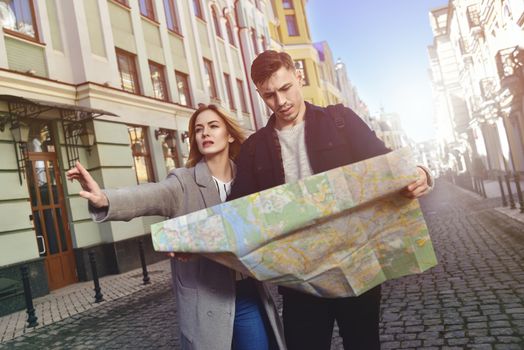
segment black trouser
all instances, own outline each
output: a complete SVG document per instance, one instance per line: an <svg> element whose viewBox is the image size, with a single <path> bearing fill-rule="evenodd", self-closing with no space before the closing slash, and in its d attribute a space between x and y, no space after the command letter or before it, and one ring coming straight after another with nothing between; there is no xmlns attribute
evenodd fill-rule
<svg viewBox="0 0 524 350"><path fill-rule="evenodd" d="M321 298L306 294L290 291L283 293L283 318L286 343L289 350L330 350L334 322L336 319L340 334L343 339L344 350L369 350L380 349L379 333L380 285L358 297L336 298Z"/></svg>

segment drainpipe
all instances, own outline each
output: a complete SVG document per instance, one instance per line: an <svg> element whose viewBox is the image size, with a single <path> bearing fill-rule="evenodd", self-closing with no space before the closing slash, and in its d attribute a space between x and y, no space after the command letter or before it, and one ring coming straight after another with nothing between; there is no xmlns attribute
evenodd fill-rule
<svg viewBox="0 0 524 350"><path fill-rule="evenodd" d="M249 75L247 67L243 53L244 53L244 49L240 33L240 30L249 29L246 27L239 27L239 19L238 12L239 8L238 6L239 0L235 0L234 5L235 20L238 28L239 29L237 33L239 43L239 47L241 52L242 60L246 76L246 80L248 87L249 100L250 100L253 117L254 125L257 132L259 128L257 123L257 119L255 111L254 99L251 90L250 85L251 79Z"/></svg>

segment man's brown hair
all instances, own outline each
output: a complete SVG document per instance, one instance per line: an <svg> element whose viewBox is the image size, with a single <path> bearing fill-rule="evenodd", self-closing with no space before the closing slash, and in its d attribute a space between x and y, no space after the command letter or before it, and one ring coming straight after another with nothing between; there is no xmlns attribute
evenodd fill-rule
<svg viewBox="0 0 524 350"><path fill-rule="evenodd" d="M253 62L251 66L251 78L254 84L257 85L264 82L270 78L273 73L274 73L282 67L284 67L289 70L295 70L294 63L290 55L284 52L279 52L272 50L266 50L257 56Z"/></svg>

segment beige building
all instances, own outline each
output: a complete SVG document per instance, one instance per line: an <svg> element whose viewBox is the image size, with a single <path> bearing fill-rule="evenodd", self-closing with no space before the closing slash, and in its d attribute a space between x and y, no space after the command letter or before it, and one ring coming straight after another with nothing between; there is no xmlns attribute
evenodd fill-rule
<svg viewBox="0 0 524 350"><path fill-rule="evenodd" d="M337 86L341 93L342 103L346 106L350 108L354 111L371 127L370 113L368 108L366 104L360 99L357 88L352 84L350 79L349 79L345 63L339 58L335 65L335 72L336 76Z"/></svg>
<svg viewBox="0 0 524 350"><path fill-rule="evenodd" d="M150 224L164 218L144 217L127 222L93 223L88 214L85 200L79 197L80 185L65 181L64 172L78 160L87 167L102 187L114 188L161 180L174 166L182 166L188 154L187 135L189 117L200 102L219 104L233 115L248 129L253 129L254 123L245 67L240 43L242 39L233 1L177 0L92 0L80 1L58 0L0 0L0 7L0 174L2 185L0 193L0 276L17 281L21 264L29 264L34 294L38 296L65 285L90 278L87 251L96 252L100 275L122 272L138 266L137 241L144 238L149 262L164 256L152 253L149 235ZM1 304L14 308L20 307L20 297L14 297Z"/></svg>
<svg viewBox="0 0 524 350"><path fill-rule="evenodd" d="M387 147L393 150L399 149L408 145L408 139L402 127L399 114L393 113L387 113L382 109L379 114L374 118L370 118L370 126L375 132L378 138L382 140Z"/></svg>
<svg viewBox="0 0 524 350"><path fill-rule="evenodd" d="M449 167L459 172L471 167L473 159L480 159L486 169L491 170L493 175L498 171L524 171L524 134L523 103L522 99L524 80L522 68L524 61L523 49L524 45L524 4L518 0L492 1L468 0L449 1L448 6L432 11L430 17L434 35L434 45L429 49L436 106L437 124L445 132L446 136L440 135L441 144L445 145L446 153L441 155L444 162L448 161ZM453 77L444 73L454 71Z"/></svg>
<svg viewBox="0 0 524 350"><path fill-rule="evenodd" d="M464 107L460 82L458 61L456 55L449 33L449 21L450 15L447 7L441 7L430 12L430 21L434 37L433 43L428 49L432 81L434 104L434 115L436 130L436 138L438 143L441 160L440 168L443 172L448 169L452 169L458 172L463 171L462 160L455 158L449 148L458 147L458 139L456 128L459 125L464 125L463 121L469 119Z"/></svg>
<svg viewBox="0 0 524 350"><path fill-rule="evenodd" d="M234 1L235 14L238 24L238 31L239 43L243 58L244 67L247 75L249 98L253 107L254 122L254 130L259 129L265 125L271 113L263 101L258 94L255 86L252 82L250 76L250 69L251 63L259 53L272 47L270 31L270 27L275 25L277 22L271 1L256 0L258 1Z"/></svg>

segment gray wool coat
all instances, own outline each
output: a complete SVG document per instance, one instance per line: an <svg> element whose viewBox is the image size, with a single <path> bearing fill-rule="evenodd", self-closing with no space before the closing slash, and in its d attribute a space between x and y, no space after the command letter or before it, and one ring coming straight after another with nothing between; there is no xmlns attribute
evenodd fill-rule
<svg viewBox="0 0 524 350"><path fill-rule="evenodd" d="M204 257L197 255L185 263L171 258L172 274L178 312L178 323L180 328L182 349L215 350L226 350L231 349L235 308L235 271ZM158 183L144 184L127 188L108 190L104 191L109 201L109 207L102 210L89 207L90 212L94 221L99 222L114 220L128 221L138 216L158 215L172 218L221 203L216 187L206 163L202 160L194 168L181 168L172 170L166 179ZM279 349L285 349L283 327L274 302L265 285L257 281L257 287Z"/></svg>

